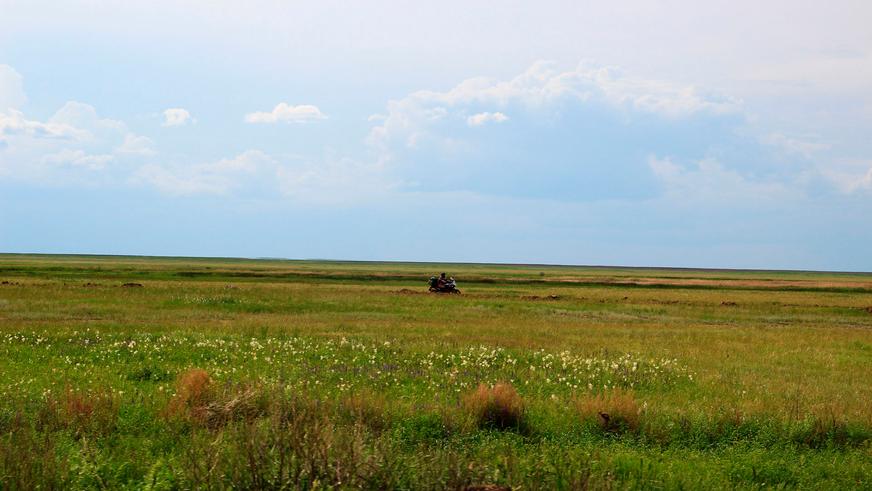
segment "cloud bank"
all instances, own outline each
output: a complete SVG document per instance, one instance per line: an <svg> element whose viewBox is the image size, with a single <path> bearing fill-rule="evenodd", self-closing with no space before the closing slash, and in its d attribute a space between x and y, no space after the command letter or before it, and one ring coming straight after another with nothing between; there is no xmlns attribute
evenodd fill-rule
<svg viewBox="0 0 872 491"><path fill-rule="evenodd" d="M271 112L255 112L246 114L244 120L246 123L263 124L268 124L281 122L294 123L305 123L328 118L320 110L317 106L311 105L300 105L292 106L284 102L280 102Z"/></svg>
<svg viewBox="0 0 872 491"><path fill-rule="evenodd" d="M164 120L162 126L168 127L177 126L181 126L193 123L195 122L188 110L181 108L170 108L163 111Z"/></svg>

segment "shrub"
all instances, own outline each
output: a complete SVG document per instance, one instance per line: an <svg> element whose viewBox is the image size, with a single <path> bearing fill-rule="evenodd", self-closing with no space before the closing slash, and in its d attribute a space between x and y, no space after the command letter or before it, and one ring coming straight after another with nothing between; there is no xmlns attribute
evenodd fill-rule
<svg viewBox="0 0 872 491"><path fill-rule="evenodd" d="M632 391L625 391L620 388L596 394L589 394L575 399L575 406L583 421L595 421L598 427L606 432L619 434L629 432L635 433L640 429L641 423L642 410L636 400Z"/></svg>
<svg viewBox="0 0 872 491"><path fill-rule="evenodd" d="M466 396L463 401L466 408L472 415L477 426L481 428L510 429L525 430L525 404L513 386L508 383L502 382L490 387L485 384L480 384L477 389Z"/></svg>

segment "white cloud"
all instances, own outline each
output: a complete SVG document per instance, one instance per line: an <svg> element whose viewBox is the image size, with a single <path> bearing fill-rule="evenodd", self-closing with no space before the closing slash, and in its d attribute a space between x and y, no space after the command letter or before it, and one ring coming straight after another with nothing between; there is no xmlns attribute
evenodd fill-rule
<svg viewBox="0 0 872 491"><path fill-rule="evenodd" d="M316 105L300 105L292 106L284 102L277 105L271 112L255 112L247 114L244 119L246 123L268 123L287 122L302 123L325 119L327 118Z"/></svg>
<svg viewBox="0 0 872 491"><path fill-rule="evenodd" d="M112 161L115 157L109 154L103 154L93 155L87 154L82 150L64 149L57 153L46 155L43 160L45 163L60 165L68 165L83 168L90 170L100 170L105 168L108 163Z"/></svg>
<svg viewBox="0 0 872 491"><path fill-rule="evenodd" d="M623 76L618 69L583 63L571 70L559 71L551 62L537 62L524 72L509 80L503 81L480 77L467 79L445 92L421 90L388 104L388 111L381 123L371 129L367 142L383 153L398 144L411 147L429 137L435 137L439 143L445 143L432 128L451 113L466 114L479 112L481 108L503 109L510 106L516 106L527 113L542 112L557 114L564 105L605 105L616 111L631 111L654 114L664 118L679 119L701 114L716 116L741 112L742 103L737 99L704 91L692 86L679 85L657 80L642 79ZM464 121L469 125L499 122L501 111L478 113ZM440 110L440 118L433 118L434 110Z"/></svg>
<svg viewBox="0 0 872 491"><path fill-rule="evenodd" d="M831 148L831 144L808 141L796 138L792 138L780 133L773 133L764 137L762 141L766 144L777 147L789 154L801 155L807 159L811 159L815 154Z"/></svg>
<svg viewBox="0 0 872 491"><path fill-rule="evenodd" d="M64 124L83 129L96 137L112 133L127 133L128 129L125 123L121 121L107 118L101 118L94 107L88 104L75 101L69 101L50 118L49 122L60 124Z"/></svg>
<svg viewBox="0 0 872 491"><path fill-rule="evenodd" d="M0 139L15 137L25 137L35 139L79 139L87 137L88 133L65 123L52 121L45 123L26 119L23 113L13 109L9 109L6 113L0 112Z"/></svg>
<svg viewBox="0 0 872 491"><path fill-rule="evenodd" d="M665 197L671 201L689 206L698 206L702 203L710 205L726 205L734 208L758 206L761 201L778 204L790 201L800 195L803 190L793 188L789 183L773 180L755 179L725 167L716 160L709 158L696 161L687 166L676 164L672 159L650 156L648 162L649 167L665 188Z"/></svg>
<svg viewBox="0 0 872 491"><path fill-rule="evenodd" d="M507 121L510 118L501 112L483 112L467 117L467 124L470 126L481 126L489 122L500 123Z"/></svg>
<svg viewBox="0 0 872 491"><path fill-rule="evenodd" d="M92 172L99 171L105 174L100 182L106 183L118 178L118 172L109 172L110 163L135 161L141 157L154 154L153 143L149 138L131 132L124 122L100 117L94 107L80 102L69 101L46 121L30 120L20 111L12 109L0 113L0 176L45 184L90 185L97 183ZM112 168L123 172L123 166L112 166Z"/></svg>
<svg viewBox="0 0 872 491"><path fill-rule="evenodd" d="M191 166L177 166L149 164L141 167L132 178L133 182L154 187L163 193L179 196L214 195L256 198L260 199L270 195L306 205L327 206L340 206L382 199L389 196L391 191L398 187L398 183L389 179L378 165L330 155L314 161L307 161L294 156L277 158L258 150L249 150L233 157Z"/></svg>
<svg viewBox="0 0 872 491"><path fill-rule="evenodd" d="M342 158L329 155L322 160L294 165L285 165L277 169L277 177L280 190L285 197L301 203L328 206L340 206L389 198L395 195L391 193L400 187L400 181L385 174L384 169L378 164L367 163L348 158Z"/></svg>
<svg viewBox="0 0 872 491"><path fill-rule="evenodd" d="M180 126L196 122L188 111L182 108L170 108L163 111L164 119L162 126L166 127L175 126Z"/></svg>
<svg viewBox="0 0 872 491"><path fill-rule="evenodd" d="M0 64L0 112L19 108L27 101L23 88L23 80L21 75L15 70L11 66Z"/></svg>
<svg viewBox="0 0 872 491"><path fill-rule="evenodd" d="M154 155L156 153L154 149L154 143L150 138L132 133L125 134L124 140L120 145L115 148L115 152L124 154L128 154L146 156Z"/></svg>
<svg viewBox="0 0 872 491"><path fill-rule="evenodd" d="M373 121L366 141L385 173L416 190L447 192L462 191L504 196L581 201L604 199L646 199L657 193L656 180L642 155L670 153L669 145L681 145L684 158L704 159L710 149L726 140L735 141L734 128L745 120L741 101L688 85L625 76L618 69L583 63L569 70L558 69L553 63L539 61L517 76L503 80L479 77L467 79L445 91L421 90L388 102L384 117ZM464 129L504 123L499 133ZM736 148L728 145L726 165L732 164ZM703 127L711 130L689 140L687 134L697 135ZM750 153L756 151L760 144L752 140Z"/></svg>
<svg viewBox="0 0 872 491"><path fill-rule="evenodd" d="M156 164L148 164L143 166L138 170L133 179L136 182L144 182L167 194L178 195L214 194L225 194L231 183L223 176L199 175L193 176L177 173Z"/></svg>
<svg viewBox="0 0 872 491"><path fill-rule="evenodd" d="M187 167L172 167L149 164L140 168L134 177L134 181L154 186L164 193L175 195L224 194L255 184L272 184L269 180L275 181L277 161L260 150L249 150L234 157Z"/></svg>
<svg viewBox="0 0 872 491"><path fill-rule="evenodd" d="M872 161L861 159L843 159L831 162L827 165L822 165L818 166L817 171L843 193L850 194L860 191L872 191Z"/></svg>

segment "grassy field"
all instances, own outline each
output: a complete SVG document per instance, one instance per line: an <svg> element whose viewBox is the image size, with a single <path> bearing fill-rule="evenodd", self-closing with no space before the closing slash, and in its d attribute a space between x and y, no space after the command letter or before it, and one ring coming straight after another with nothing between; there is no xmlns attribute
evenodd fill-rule
<svg viewBox="0 0 872 491"><path fill-rule="evenodd" d="M142 489L236 488L517 489L872 488L872 274L454 264L376 263L170 258L0 255L0 489L47 488L121 488ZM457 277L463 295L427 294L426 279L442 270Z"/></svg>

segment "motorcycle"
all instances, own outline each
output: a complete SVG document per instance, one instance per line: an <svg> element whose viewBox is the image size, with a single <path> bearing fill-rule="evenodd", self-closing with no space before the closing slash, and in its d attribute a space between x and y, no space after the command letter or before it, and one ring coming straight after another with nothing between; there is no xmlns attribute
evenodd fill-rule
<svg viewBox="0 0 872 491"><path fill-rule="evenodd" d="M457 294L461 294L461 291L452 285L446 285L441 287L435 286L429 286L429 292L436 293L444 293Z"/></svg>
<svg viewBox="0 0 872 491"><path fill-rule="evenodd" d="M429 283L429 292L434 293L441 293L460 294L461 292L453 281L439 285L439 281L435 277L431 277Z"/></svg>

